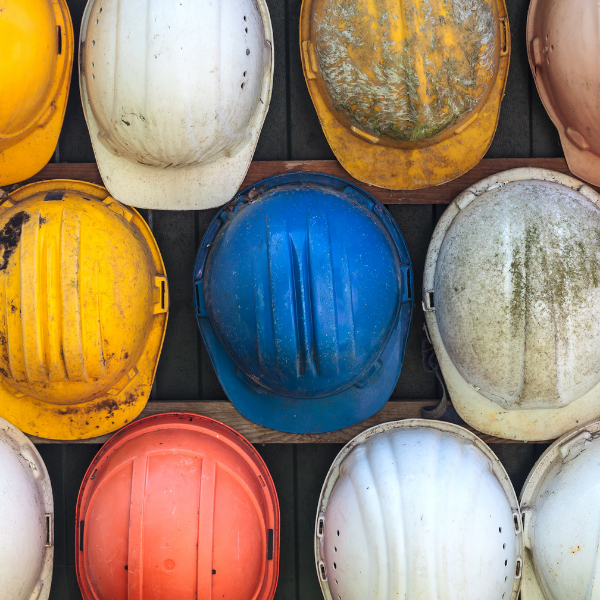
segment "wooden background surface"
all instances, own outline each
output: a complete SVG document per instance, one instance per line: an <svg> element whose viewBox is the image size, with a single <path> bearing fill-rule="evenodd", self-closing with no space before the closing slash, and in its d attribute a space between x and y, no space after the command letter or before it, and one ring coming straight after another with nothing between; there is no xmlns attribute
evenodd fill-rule
<svg viewBox="0 0 600 600"><path fill-rule="evenodd" d="M216 210L196 212L144 211L161 249L169 278L171 304L168 329L151 402L161 402L148 408L164 410L182 401L203 400L227 400L219 385L195 323L190 283L195 254L205 229ZM313 528L318 496L326 472L342 444L271 444L257 444L274 478L281 506L281 561L277 600L321 600L313 554ZM288 161L281 169L294 168L297 161L334 159L320 127L304 82L298 47L298 26L301 0L268 0L274 32L275 70L272 102L255 155L256 161ZM507 0L513 47L507 88L497 133L486 158L502 159L561 158L562 154L558 136L539 100L528 67L525 44L525 26L529 0ZM404 368L390 402L414 400L418 403L439 396L434 377L422 370L420 353L423 319L420 307L420 292L425 253L436 222L450 198L439 189L425 191L419 200L430 204L396 204L388 206L406 240L414 267L416 303ZM75 577L74 556L75 499L84 474L100 444L38 444L51 476L55 502L55 564L51 600L75 600L81 598ZM77 68L75 64L67 113L53 163L91 163L94 157L80 102ZM491 444L506 468L518 493L531 467L546 446L542 444ZM77 38L85 2L81 0L68 0ZM63 173L64 166L50 165L44 174ZM387 200L414 202L414 194ZM501 163L485 162L479 169L491 169ZM480 179L472 174L464 179L468 183ZM560 162L545 163L560 167Z"/></svg>

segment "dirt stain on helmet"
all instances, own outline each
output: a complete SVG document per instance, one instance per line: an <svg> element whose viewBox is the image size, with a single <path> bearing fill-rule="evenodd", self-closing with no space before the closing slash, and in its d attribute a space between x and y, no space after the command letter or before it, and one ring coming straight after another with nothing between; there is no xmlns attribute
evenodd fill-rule
<svg viewBox="0 0 600 600"><path fill-rule="evenodd" d="M3 251L2 262L0 266L0 272L6 269L11 257L19 243L23 224L29 221L30 215L24 211L20 211L11 217L0 232L0 247Z"/></svg>

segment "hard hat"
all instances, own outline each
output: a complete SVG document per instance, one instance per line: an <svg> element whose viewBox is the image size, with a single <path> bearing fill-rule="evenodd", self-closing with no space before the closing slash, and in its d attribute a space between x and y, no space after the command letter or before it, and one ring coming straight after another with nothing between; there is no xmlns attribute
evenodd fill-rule
<svg viewBox="0 0 600 600"><path fill-rule="evenodd" d="M600 518L598 507L600 500L600 487L598 483L598 466L600 462L600 422L594 422L567 434L558 440L544 452L529 475L521 494L521 506L523 518L524 564L521 600L583 600L598 598L598 562L597 555L599 542Z"/></svg>
<svg viewBox="0 0 600 600"><path fill-rule="evenodd" d="M242 0L206 2L98 0L88 0L82 23L80 53L80 86L83 106L100 174L110 193L124 203L145 208L181 210L214 208L230 200L238 190L248 170L270 102L273 73L273 36L266 0Z"/></svg>
<svg viewBox="0 0 600 600"><path fill-rule="evenodd" d="M343 448L331 466L322 489L317 512L315 536L315 558L319 580L325 600L386 600L390 598L417 600L516 600L520 585L522 544L520 514L517 498L506 471L488 446L473 434L459 426L444 422L409 419L376 426L358 435Z"/></svg>
<svg viewBox="0 0 600 600"><path fill-rule="evenodd" d="M444 183L466 173L480 161L491 144L496 128L507 76L510 56L510 37L505 0L464 0L452 2L434 0L426 3L388 0L375 4L362 0L303 0L300 21L300 46L305 78L323 130L334 153L344 168L359 181L390 189L416 189Z"/></svg>
<svg viewBox="0 0 600 600"><path fill-rule="evenodd" d="M401 371L412 310L412 271L409 255L400 231L386 209L367 193L339 178L313 173L293 173L268 178L239 194L216 215L201 243L194 271L195 300L198 323L221 385L233 404L247 419L273 429L297 433L320 433L348 427L376 413L389 399Z"/></svg>
<svg viewBox="0 0 600 600"><path fill-rule="evenodd" d="M74 48L73 28L66 0L12 0L3 4L0 19L0 37L2 44L0 67L0 79L4 92L0 98L0 185L7 185L27 179L37 173L50 159L56 148L65 112L70 83Z"/></svg>
<svg viewBox="0 0 600 600"><path fill-rule="evenodd" d="M600 416L600 229L600 195L574 178L549 170L526 168L507 171L484 179L456 197L436 226L427 254L423 285L424 306L428 330L455 409L468 424L487 434L518 440L543 440L556 438L578 424Z"/></svg>
<svg viewBox="0 0 600 600"><path fill-rule="evenodd" d="M105 434L115 430L137 417L145 405L151 388L166 326L168 305L167 282L159 250L148 226L135 210L124 206L109 196L104 188L84 182L57 180L27 185L13 192L0 207L0 415L28 434L53 439L81 439Z"/></svg>
<svg viewBox="0 0 600 600"><path fill-rule="evenodd" d="M587 0L571 0L567 3L560 0L530 0L527 24L527 47L530 66L541 99L548 114L558 130L569 168L574 174L595 185L600 185L600 110L599 106L600 84L600 37L598 29L599 11L598 2Z"/></svg>
<svg viewBox="0 0 600 600"><path fill-rule="evenodd" d="M5 600L47 600L50 593L54 553L53 530L53 499L51 485L46 467L36 448L25 435L5 420L0 417L0 599Z"/></svg>
<svg viewBox="0 0 600 600"><path fill-rule="evenodd" d="M255 448L240 434L218 421L192 414L170 413L145 418L122 429L105 444L88 469L79 493L76 515L76 564L78 581L84 600L151 600L159 598L186 600L226 598L232 600L271 600L277 585L279 562L279 509L277 495L269 471Z"/></svg>

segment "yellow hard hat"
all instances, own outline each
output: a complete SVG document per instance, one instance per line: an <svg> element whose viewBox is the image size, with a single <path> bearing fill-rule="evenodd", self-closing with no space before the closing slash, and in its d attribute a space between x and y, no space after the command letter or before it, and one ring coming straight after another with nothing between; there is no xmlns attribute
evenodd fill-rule
<svg viewBox="0 0 600 600"><path fill-rule="evenodd" d="M117 202L102 187L78 181L54 180L27 185L13 192L0 206L0 415L26 433L52 439L83 439L112 432L136 418L144 407L150 392L166 328L168 305L167 279L159 250L148 226L136 211Z"/></svg>
<svg viewBox="0 0 600 600"><path fill-rule="evenodd" d="M416 189L444 183L465 173L479 162L491 144L497 124L509 66L510 38L505 0L465 0L450 2L443 0L385 0L375 3L370 0L303 0L300 21L300 45L305 79L327 140L340 163L355 179L375 186L392 189Z"/></svg>
<svg viewBox="0 0 600 600"><path fill-rule="evenodd" d="M50 159L57 144L65 112L70 83L74 46L73 26L67 5L64 0L12 0L3 4L0 16L0 39L2 43L0 65L0 82L4 91L0 98L0 186L22 181L37 173Z"/></svg>

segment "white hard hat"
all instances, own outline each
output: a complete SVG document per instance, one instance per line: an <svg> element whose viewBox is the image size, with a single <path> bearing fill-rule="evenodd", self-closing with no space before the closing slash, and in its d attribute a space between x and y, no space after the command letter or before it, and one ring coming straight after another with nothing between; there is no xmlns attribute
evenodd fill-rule
<svg viewBox="0 0 600 600"><path fill-rule="evenodd" d="M480 181L457 197L449 206L436 227L426 258L423 286L424 307L428 329L452 402L460 416L470 425L485 433L510 439L533 440L554 439L579 424L600 416L600 194L574 178L544 169L523 168L504 172Z"/></svg>
<svg viewBox="0 0 600 600"><path fill-rule="evenodd" d="M121 203L144 208L180 210L211 208L230 201L242 183L251 161L270 102L273 72L273 37L268 9L264 0L202 0L181 2L177 0L89 0L83 17L80 41L80 86L83 106L98 166L105 186Z"/></svg>
<svg viewBox="0 0 600 600"><path fill-rule="evenodd" d="M51 485L45 465L36 448L26 436L7 421L0 417L0 600L47 600L50 593L54 552L53 541L53 501Z"/></svg>
<svg viewBox="0 0 600 600"><path fill-rule="evenodd" d="M362 433L346 445L332 464L321 492L316 522L315 553L318 575L325 600L455 600L515 600L518 594L521 568L521 524L517 498L505 470L490 449L474 435L459 426L443 422L411 419L376 426Z"/></svg>
<svg viewBox="0 0 600 600"><path fill-rule="evenodd" d="M521 508L523 512L524 564L521 600L592 600L600 597L600 568L597 554L600 541L600 422L594 422L563 436L545 451L529 475L521 494Z"/></svg>

